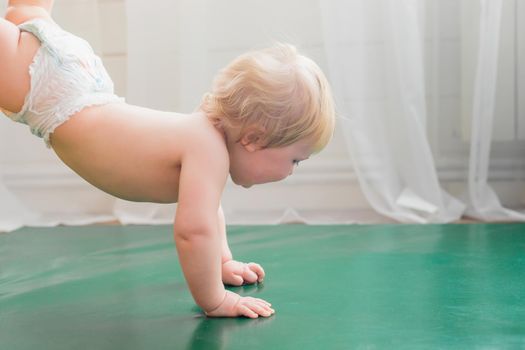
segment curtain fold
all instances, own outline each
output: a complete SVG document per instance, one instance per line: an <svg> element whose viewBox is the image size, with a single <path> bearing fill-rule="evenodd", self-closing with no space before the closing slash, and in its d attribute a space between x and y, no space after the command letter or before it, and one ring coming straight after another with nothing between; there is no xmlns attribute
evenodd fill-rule
<svg viewBox="0 0 525 350"><path fill-rule="evenodd" d="M479 33L479 45L477 61L476 79L474 89L473 108L470 153L468 183L468 206L466 214L471 217L483 220L525 220L525 214L512 210L503 207L496 193L488 183L488 176L494 115L497 77L502 5L502 0L481 0L480 24Z"/></svg>
<svg viewBox="0 0 525 350"><path fill-rule="evenodd" d="M501 1L482 0L480 43L475 90L471 152L468 182L468 199L467 204L449 194L441 187L427 133L427 113L425 83L424 36L424 17L426 2L415 0L343 0L320 2L328 67L342 117L342 126L361 189L372 207L381 214L401 222L426 223L450 222L459 219L464 213L482 220L523 220L522 214L505 209L501 205L496 194L487 183L488 161L491 142L496 80Z"/></svg>
<svg viewBox="0 0 525 350"><path fill-rule="evenodd" d="M37 223L38 215L28 208L22 203L4 186L0 179L0 232L8 232L33 223Z"/></svg>
<svg viewBox="0 0 525 350"><path fill-rule="evenodd" d="M441 188L436 173L433 156L426 135L426 111L421 22L420 14L425 3L415 0L389 0L357 1L342 1L320 2L323 16L323 26L327 57L335 92L343 115L342 123L355 170L362 190L372 207L381 214L401 222L447 222L459 219L464 209L464 205ZM344 74L340 74L341 67L347 67Z"/></svg>

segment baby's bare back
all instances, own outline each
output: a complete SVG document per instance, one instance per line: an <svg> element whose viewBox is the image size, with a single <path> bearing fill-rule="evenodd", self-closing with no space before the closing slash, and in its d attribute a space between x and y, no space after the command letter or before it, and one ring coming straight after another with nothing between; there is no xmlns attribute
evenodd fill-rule
<svg viewBox="0 0 525 350"><path fill-rule="evenodd" d="M178 202L180 168L182 157L196 149L191 136L194 131L203 132L210 132L210 138L218 140L216 134L205 118L198 115L186 115L157 111L121 103L115 103L85 109L57 128L51 136L51 145L59 157L70 167L87 181L104 191L122 199L163 203Z"/></svg>

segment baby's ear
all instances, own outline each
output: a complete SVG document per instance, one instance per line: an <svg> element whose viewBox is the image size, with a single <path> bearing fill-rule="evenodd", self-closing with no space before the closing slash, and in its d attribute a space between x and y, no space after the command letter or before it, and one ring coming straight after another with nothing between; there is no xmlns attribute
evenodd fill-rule
<svg viewBox="0 0 525 350"><path fill-rule="evenodd" d="M249 152L253 152L264 148L265 144L265 129L261 127L257 126L248 127L244 132L240 140L239 141L244 148Z"/></svg>

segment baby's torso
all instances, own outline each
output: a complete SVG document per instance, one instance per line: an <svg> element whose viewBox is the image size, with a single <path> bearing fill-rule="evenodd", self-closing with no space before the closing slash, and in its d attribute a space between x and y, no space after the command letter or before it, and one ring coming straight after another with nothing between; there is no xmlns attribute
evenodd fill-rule
<svg viewBox="0 0 525 350"><path fill-rule="evenodd" d="M157 111L118 103L87 108L56 129L51 138L51 145L59 157L70 167L87 181L104 191L120 198L129 200L165 203L172 203L178 200L180 170L182 157L191 146L191 140L187 136L190 129L194 128L198 120L189 116Z"/></svg>

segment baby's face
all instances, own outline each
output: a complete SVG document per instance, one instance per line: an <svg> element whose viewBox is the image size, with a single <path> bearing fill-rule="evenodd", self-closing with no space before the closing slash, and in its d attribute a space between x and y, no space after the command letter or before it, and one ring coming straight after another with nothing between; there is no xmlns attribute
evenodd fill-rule
<svg viewBox="0 0 525 350"><path fill-rule="evenodd" d="M264 148L251 151L237 142L230 150L230 174L233 182L246 188L256 184L260 184L282 180L292 174L295 167L299 162L308 159L313 152L313 144L308 140L301 140L288 146L276 148Z"/></svg>

